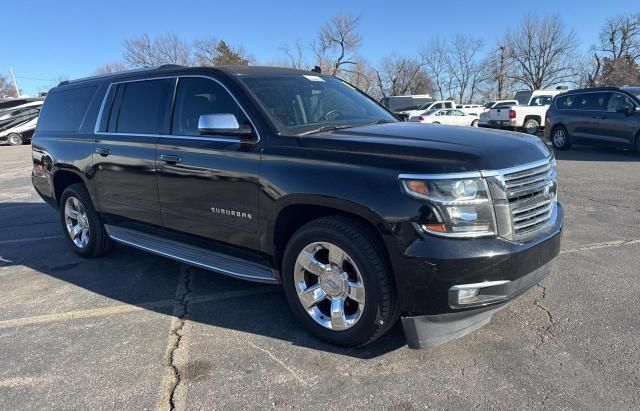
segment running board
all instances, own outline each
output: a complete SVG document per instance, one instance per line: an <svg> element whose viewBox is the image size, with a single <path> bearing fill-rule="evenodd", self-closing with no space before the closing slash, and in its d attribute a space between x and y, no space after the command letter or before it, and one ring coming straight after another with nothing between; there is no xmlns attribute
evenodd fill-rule
<svg viewBox="0 0 640 411"><path fill-rule="evenodd" d="M225 254L163 238L139 231L112 225L105 225L109 237L117 242L201 268L244 280L275 284L279 283L276 273L271 267Z"/></svg>

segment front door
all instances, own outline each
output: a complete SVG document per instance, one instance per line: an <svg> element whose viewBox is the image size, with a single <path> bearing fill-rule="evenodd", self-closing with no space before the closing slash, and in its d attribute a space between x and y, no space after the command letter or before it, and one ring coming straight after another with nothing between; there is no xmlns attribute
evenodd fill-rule
<svg viewBox="0 0 640 411"><path fill-rule="evenodd" d="M113 84L106 98L94 144L93 165L95 186L100 211L135 220L158 225L162 224L156 177L156 147L166 114L170 106L168 97L175 83L174 79L147 80Z"/></svg>
<svg viewBox="0 0 640 411"><path fill-rule="evenodd" d="M236 115L239 124L249 124L248 118L228 91L217 80L201 77L181 77L178 82L173 112L171 135L161 137L158 143L157 161L158 165L158 185L164 223L167 228L245 247L258 249L258 208L260 145L257 139L249 140L221 135L201 135L197 129L200 115L230 113Z"/></svg>
<svg viewBox="0 0 640 411"><path fill-rule="evenodd" d="M606 143L623 146L633 145L635 136L637 131L638 113L626 114L617 110L624 107L635 108L636 104L628 97L620 93L612 92L607 100L607 104L606 111L602 111L602 120L597 124L599 139Z"/></svg>

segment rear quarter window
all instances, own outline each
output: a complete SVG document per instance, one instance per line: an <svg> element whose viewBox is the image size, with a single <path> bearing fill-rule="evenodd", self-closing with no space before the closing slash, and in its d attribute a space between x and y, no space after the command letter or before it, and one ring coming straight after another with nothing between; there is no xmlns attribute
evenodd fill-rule
<svg viewBox="0 0 640 411"><path fill-rule="evenodd" d="M85 115L98 87L99 86L95 85L51 92L46 98L38 122L38 132L76 132L79 130Z"/></svg>

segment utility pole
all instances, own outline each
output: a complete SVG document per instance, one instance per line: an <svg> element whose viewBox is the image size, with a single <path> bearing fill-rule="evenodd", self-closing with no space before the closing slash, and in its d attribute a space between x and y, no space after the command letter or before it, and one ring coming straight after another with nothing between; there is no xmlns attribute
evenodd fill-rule
<svg viewBox="0 0 640 411"><path fill-rule="evenodd" d="M501 45L499 48L500 48L500 61L498 77L498 99L502 99L504 84L504 59L505 47Z"/></svg>
<svg viewBox="0 0 640 411"><path fill-rule="evenodd" d="M20 97L20 93L14 74L12 68L10 67L9 69L14 85L17 95L18 99Z"/></svg>

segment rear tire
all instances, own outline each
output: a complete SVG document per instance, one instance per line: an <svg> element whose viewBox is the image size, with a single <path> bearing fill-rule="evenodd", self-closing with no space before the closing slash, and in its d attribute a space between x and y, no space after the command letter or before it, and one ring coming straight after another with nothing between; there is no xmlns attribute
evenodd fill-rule
<svg viewBox="0 0 640 411"><path fill-rule="evenodd" d="M365 345L379 338L393 326L399 317L399 308L389 268L383 253L367 227L348 217L332 216L311 221L296 231L287 244L283 259L282 281L287 300L295 315L313 335L332 344L347 346Z"/></svg>
<svg viewBox="0 0 640 411"><path fill-rule="evenodd" d="M21 145L23 144L23 140L21 135L17 133L12 133L8 135L7 140L10 145L15 146Z"/></svg>
<svg viewBox="0 0 640 411"><path fill-rule="evenodd" d="M539 129L540 125L540 124L537 120L533 119L527 119L524 124L523 127L525 133L532 135L536 135Z"/></svg>
<svg viewBox="0 0 640 411"><path fill-rule="evenodd" d="M96 257L104 255L111 251L113 243L108 235L99 215L95 210L90 198L90 196L83 184L73 184L66 188L61 197L59 210L61 222L65 237L73 249L75 253L83 257Z"/></svg>
<svg viewBox="0 0 640 411"><path fill-rule="evenodd" d="M553 147L557 150L566 150L570 148L571 144L570 137L565 127L561 126L557 126L552 129L551 135L551 140Z"/></svg>
<svg viewBox="0 0 640 411"><path fill-rule="evenodd" d="M473 120L471 124L471 127L478 127L479 121L480 120Z"/></svg>

